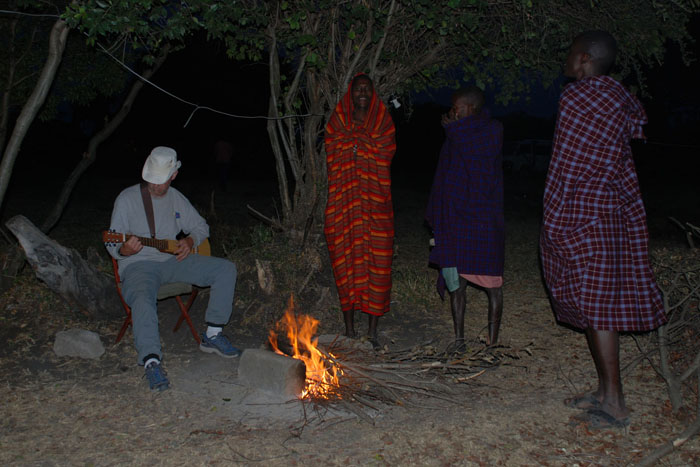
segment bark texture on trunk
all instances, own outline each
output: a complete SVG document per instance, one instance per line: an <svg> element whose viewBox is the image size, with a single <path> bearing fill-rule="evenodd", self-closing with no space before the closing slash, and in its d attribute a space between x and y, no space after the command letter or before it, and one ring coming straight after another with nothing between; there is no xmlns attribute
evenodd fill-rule
<svg viewBox="0 0 700 467"><path fill-rule="evenodd" d="M4 152L0 166L0 206L2 206L14 165L23 140L28 130L44 102L53 82L64 52L69 29L65 21L59 18L54 25L50 34L48 55L40 76L32 93L23 108L15 124L14 128Z"/></svg>
<svg viewBox="0 0 700 467"><path fill-rule="evenodd" d="M124 312L120 304L113 279L98 270L81 257L76 250L67 248L59 244L44 234L24 216L18 215L8 220L5 225L17 238L24 251L28 262L34 270L37 277L47 284L49 288L68 302L71 307L77 308L95 319L109 319L123 316Z"/></svg>

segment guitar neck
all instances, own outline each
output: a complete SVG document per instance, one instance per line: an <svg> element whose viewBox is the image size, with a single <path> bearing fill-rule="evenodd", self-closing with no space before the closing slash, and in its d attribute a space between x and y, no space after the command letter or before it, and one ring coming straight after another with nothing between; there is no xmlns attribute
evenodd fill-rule
<svg viewBox="0 0 700 467"><path fill-rule="evenodd" d="M162 252L174 254L179 248L177 240L167 239L159 239L147 237L135 236L138 238L142 245L155 248ZM107 245L109 245L127 242L129 235L109 230L111 231L103 231L102 235L103 241ZM211 256L211 249L208 238L206 238L197 246L191 249L191 253L207 256Z"/></svg>
<svg viewBox="0 0 700 467"><path fill-rule="evenodd" d="M178 244L177 240L167 239L155 239L148 237L138 237L143 245L155 248L162 252L173 254L178 250ZM206 256L211 256L211 247L208 239L204 239L202 243L191 250L191 253Z"/></svg>
<svg viewBox="0 0 700 467"><path fill-rule="evenodd" d="M173 248L169 244L172 240L162 239L158 239L147 237L137 237L143 245L155 248L161 251L169 252Z"/></svg>

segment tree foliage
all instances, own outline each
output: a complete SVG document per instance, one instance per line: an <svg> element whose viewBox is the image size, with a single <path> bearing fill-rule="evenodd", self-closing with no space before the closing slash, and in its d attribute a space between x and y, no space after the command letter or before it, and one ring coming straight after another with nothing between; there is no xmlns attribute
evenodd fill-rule
<svg viewBox="0 0 700 467"><path fill-rule="evenodd" d="M48 120L56 117L59 103L86 106L101 96L111 97L125 90L130 78L133 83L129 92L121 95L122 107L112 118L105 116L105 127L92 137L77 165L64 185L62 192L44 225L46 231L57 222L77 180L96 157L97 146L112 133L127 114L143 83L127 75L126 71L115 62L115 56L137 69L139 57L143 57L152 64L143 72L147 75L154 73L168 54L170 46L161 40L158 44L156 58L124 40L122 34L113 34L107 39L118 38L107 47L96 44L95 37L85 38L75 33L69 35L70 29L60 15L71 3L59 0L52 3L35 0L11 0L7 5L8 10L0 10L0 82L2 93L2 103L0 109L0 201L1 206L21 145L28 129L36 118ZM12 132L8 134L11 117L17 114ZM99 51L91 45L101 46Z"/></svg>
<svg viewBox="0 0 700 467"><path fill-rule="evenodd" d="M495 88L497 98L504 103L527 92L528 81L522 76L538 76L545 83L550 83L558 76L572 38L584 29L608 29L619 39L621 51L618 73L623 76L639 71L642 65L661 63L667 40L684 44L690 39L686 26L690 13L698 8L696 2L619 1L501 0L385 0L335 1L325 0L279 1L240 0L227 6L204 1L210 8L202 8L202 22L212 36L225 38L231 58L261 59L269 53L271 98L270 117L311 112L307 117L279 121L269 125L270 138L277 157L283 209L288 221L299 227L308 216L325 182L324 155L319 143L324 123L354 74L365 71L373 78L380 96L403 95L411 91L472 82L481 87ZM294 182L292 189L285 186L289 171Z"/></svg>
<svg viewBox="0 0 700 467"><path fill-rule="evenodd" d="M383 99L411 91L469 82L492 89L502 103L527 93L527 76L538 76L546 85L558 74L573 36L585 29L608 29L620 42L618 76L634 75L643 84L642 67L662 64L665 47L672 41L684 47L691 39L687 27L690 16L698 11L698 0L677 0L662 2L655 0L389 0L191 0L185 3L162 0L85 0L72 3L65 15L69 23L85 32L91 40L116 34L153 52L164 38L179 39L195 28L205 29L210 37L225 40L230 58L267 61L270 72L270 94L268 132L275 155L284 221L291 227L302 228L322 203L317 201L324 196L325 166L321 138L325 121L353 75L361 71L369 74Z"/></svg>
<svg viewBox="0 0 700 467"><path fill-rule="evenodd" d="M0 87L7 100L1 109L2 115L9 119L9 114L23 105L33 88L48 51L48 35L60 12L56 6L55 16L30 16L14 14L0 15ZM56 117L58 104L64 102L80 105L87 105L98 97L115 95L125 88L127 77L121 68L107 56L86 45L85 39L77 35L69 35L61 67L52 86L51 93L37 118L46 121ZM36 8L26 7L17 12L30 13L38 11ZM127 55L126 60L133 61L132 57Z"/></svg>

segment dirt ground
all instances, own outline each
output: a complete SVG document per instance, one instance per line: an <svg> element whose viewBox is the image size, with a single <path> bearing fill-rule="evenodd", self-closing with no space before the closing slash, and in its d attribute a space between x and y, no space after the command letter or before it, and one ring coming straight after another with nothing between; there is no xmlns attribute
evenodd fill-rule
<svg viewBox="0 0 700 467"><path fill-rule="evenodd" d="M536 247L539 230L538 199L511 186L508 197L505 308L500 340L505 349L529 349L461 385L432 372L428 377L446 380L458 404L414 395L409 406L383 405L361 418L339 406L309 401L282 401L244 386L237 378L238 359L227 360L199 352L188 330L169 331L177 316L174 301L159 304L166 367L173 388L162 393L150 393L133 349L130 330L121 344L113 345L121 320L94 323L69 308L26 271L0 301L0 438L0 464L8 465L354 465L633 465L652 449L673 437L692 419L698 390L679 414L672 414L664 384L640 352L653 336L623 336L621 353L625 391L632 414L629 429L592 431L572 418L580 412L563 406L564 398L594 387L595 372L582 335L556 324L540 277ZM432 341L438 347L447 345L453 329L447 303L441 303L434 292L435 271L426 268L427 235L422 226L423 198L395 191L398 245L391 313L380 320L380 339L390 351ZM107 351L98 361L56 357L52 350L54 333L74 326L98 331ZM71 246L71 229L83 219L82 229L98 232L108 222L113 192L106 191L78 208L70 208L53 237ZM270 304L251 307L243 274L231 324L226 332L242 348L259 347L268 332L248 316ZM472 288L468 293L467 332L472 352L483 346L486 323L486 294ZM699 465L700 440L696 437L662 460L659 465ZM340 315L335 304L322 301L323 310L308 310L322 319L323 333L340 332ZM200 325L207 294L196 303L193 318ZM237 211L228 210L226 216L241 216L245 200L236 200ZM245 199L245 192L221 196L221 204L237 195Z"/></svg>

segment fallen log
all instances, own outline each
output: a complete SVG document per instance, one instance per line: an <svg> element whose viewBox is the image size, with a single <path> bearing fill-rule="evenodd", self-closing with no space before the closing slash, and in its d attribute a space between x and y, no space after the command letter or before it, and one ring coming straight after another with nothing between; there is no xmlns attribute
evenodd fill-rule
<svg viewBox="0 0 700 467"><path fill-rule="evenodd" d="M34 270L37 277L41 280L54 292L60 296L72 307L77 308L94 319L105 319L121 317L123 313L113 280L88 263L76 250L64 247L47 236L24 216L18 215L8 220L5 225L17 238L24 252L28 262Z"/></svg>

